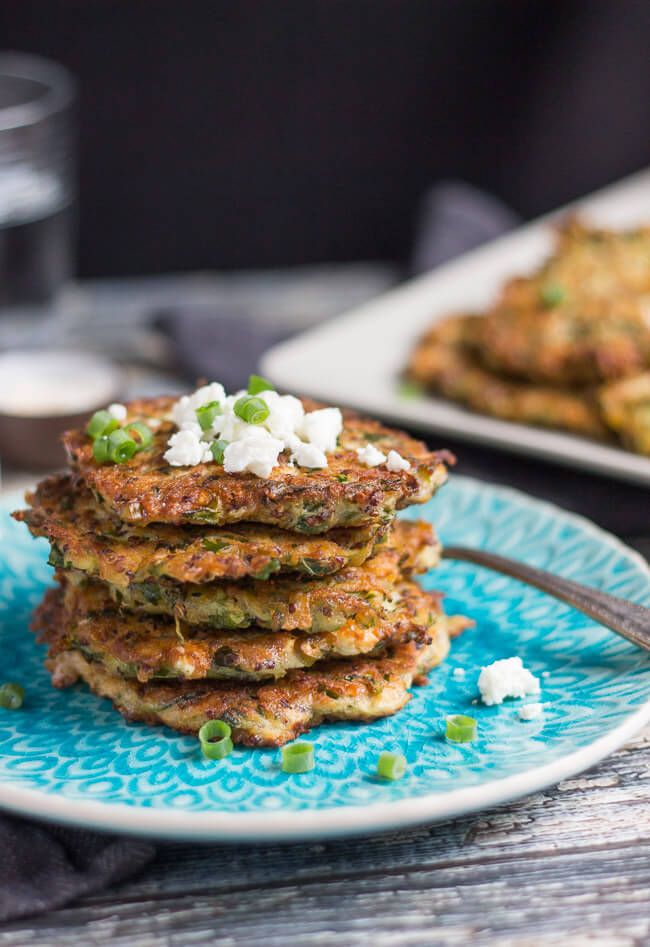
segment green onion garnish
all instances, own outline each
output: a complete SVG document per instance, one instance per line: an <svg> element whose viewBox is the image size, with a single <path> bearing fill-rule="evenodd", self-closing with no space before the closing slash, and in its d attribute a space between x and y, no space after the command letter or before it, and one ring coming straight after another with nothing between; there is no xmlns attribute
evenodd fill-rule
<svg viewBox="0 0 650 947"><path fill-rule="evenodd" d="M398 385L397 392L398 396L404 400L416 400L423 397L425 393L423 386L416 382L408 380L403 380Z"/></svg>
<svg viewBox="0 0 650 947"><path fill-rule="evenodd" d="M223 464L225 450L229 442L225 440L219 439L213 442L210 446L210 448L214 461L219 464Z"/></svg>
<svg viewBox="0 0 650 947"><path fill-rule="evenodd" d="M261 424L269 417L269 407L261 398L250 396L243 396L237 400L234 407L234 411L236 415L249 424Z"/></svg>
<svg viewBox="0 0 650 947"><path fill-rule="evenodd" d="M136 442L137 453L149 447L153 439L153 434L150 428L146 424L141 421L134 421L129 424L122 430Z"/></svg>
<svg viewBox="0 0 650 947"><path fill-rule="evenodd" d="M477 721L473 717L462 715L451 715L446 718L446 728L445 735L448 740L459 743L464 743L473 741L477 735Z"/></svg>
<svg viewBox="0 0 650 947"><path fill-rule="evenodd" d="M0 688L0 707L13 710L18 709L22 706L24 699L24 689L20 684L14 683L5 683Z"/></svg>
<svg viewBox="0 0 650 947"><path fill-rule="evenodd" d="M116 463L122 463L126 462L132 458L138 450L138 446L135 440L128 435L124 429L119 429L112 432L108 437L108 459Z"/></svg>
<svg viewBox="0 0 650 947"><path fill-rule="evenodd" d="M220 403L215 400L203 405L196 409L196 415L198 423L203 431L207 431L212 425L216 417L223 413Z"/></svg>
<svg viewBox="0 0 650 947"><path fill-rule="evenodd" d="M105 434L96 438L93 444L93 456L96 461L101 464L106 463L109 459L109 438Z"/></svg>
<svg viewBox="0 0 650 947"><path fill-rule="evenodd" d="M101 410L94 413L87 426L86 433L94 440L100 436L108 434L119 427L118 421L111 416L107 410Z"/></svg>
<svg viewBox="0 0 650 947"><path fill-rule="evenodd" d="M282 763L281 767L283 772L295 774L307 772L313 769L315 764L314 759L314 748L313 744L306 742L298 742L282 748Z"/></svg>
<svg viewBox="0 0 650 947"><path fill-rule="evenodd" d="M206 537L203 541L203 545L206 550L214 552L219 552L225 549L229 548L229 543L225 541L217 540L213 540Z"/></svg>
<svg viewBox="0 0 650 947"><path fill-rule="evenodd" d="M544 286L540 289L540 300L545 307L552 308L558 305L564 301L566 296L565 291L561 285L551 283Z"/></svg>
<svg viewBox="0 0 650 947"><path fill-rule="evenodd" d="M210 720L203 725L200 729L198 735L203 755L211 759L222 759L229 755L233 749L233 743L231 737L231 727L223 721L219 720Z"/></svg>
<svg viewBox="0 0 650 947"><path fill-rule="evenodd" d="M377 769L378 775L385 779L392 780L401 779L405 774L407 767L407 762L405 756L399 753L385 751L380 754L377 765Z"/></svg>
<svg viewBox="0 0 650 947"><path fill-rule="evenodd" d="M255 395L267 390L271 391L275 390L273 385L266 379L255 374L249 375L247 390L249 395Z"/></svg>

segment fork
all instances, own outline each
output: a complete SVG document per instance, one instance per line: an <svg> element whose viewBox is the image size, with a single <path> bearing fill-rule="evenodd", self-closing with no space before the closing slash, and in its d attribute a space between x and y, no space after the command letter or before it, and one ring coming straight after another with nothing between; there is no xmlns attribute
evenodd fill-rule
<svg viewBox="0 0 650 947"><path fill-rule="evenodd" d="M458 546L444 547L442 555L446 559L470 562L510 576L535 587L567 603L642 648L650 651L650 608L640 605L525 564L490 552Z"/></svg>

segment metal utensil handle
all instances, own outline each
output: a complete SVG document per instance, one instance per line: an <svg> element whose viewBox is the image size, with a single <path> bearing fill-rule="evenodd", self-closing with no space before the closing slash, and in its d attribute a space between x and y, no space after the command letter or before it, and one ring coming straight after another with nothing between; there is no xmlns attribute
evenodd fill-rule
<svg viewBox="0 0 650 947"><path fill-rule="evenodd" d="M531 585L567 603L646 650L650 650L650 608L639 605L511 559L489 552L462 547L444 547L444 558L471 562L505 574Z"/></svg>

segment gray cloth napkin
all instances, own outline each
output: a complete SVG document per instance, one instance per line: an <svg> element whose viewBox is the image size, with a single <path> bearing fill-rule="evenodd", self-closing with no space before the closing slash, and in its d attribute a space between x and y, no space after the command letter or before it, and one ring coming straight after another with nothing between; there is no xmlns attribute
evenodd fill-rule
<svg viewBox="0 0 650 947"><path fill-rule="evenodd" d="M155 855L155 847L146 842L30 822L7 816L0 816L0 862L2 869L0 888L0 922L47 911L126 879L144 867ZM233 389L243 386L264 351L287 334L287 329L266 322L262 313L230 308L218 311L201 306L159 313L158 324L171 338L181 368L190 380L217 378ZM516 216L492 197L462 183L446 182L431 189L422 200L411 266L413 272L421 272L498 235L516 224Z"/></svg>
<svg viewBox="0 0 650 947"><path fill-rule="evenodd" d="M0 860L2 864L2 884L0 888L0 923L54 909L82 896L93 893L127 878L145 866L155 855L155 846L145 841L108 836L92 832L41 824L6 816L0 816Z"/></svg>
<svg viewBox="0 0 650 947"><path fill-rule="evenodd" d="M232 307L215 309L205 306L171 309L159 315L157 325L170 337L179 367L190 383L202 378L217 378L234 391L245 386L249 374L255 371L264 352L291 333L267 313ZM520 223L517 215L494 197L468 184L452 180L439 183L426 192L418 209L415 238L409 266L411 272L417 274L432 268L505 232Z"/></svg>
<svg viewBox="0 0 650 947"><path fill-rule="evenodd" d="M411 258L411 271L415 274L422 273L501 235L519 224L521 219L497 198L463 182L450 180L437 183L422 198L417 216L415 240Z"/></svg>

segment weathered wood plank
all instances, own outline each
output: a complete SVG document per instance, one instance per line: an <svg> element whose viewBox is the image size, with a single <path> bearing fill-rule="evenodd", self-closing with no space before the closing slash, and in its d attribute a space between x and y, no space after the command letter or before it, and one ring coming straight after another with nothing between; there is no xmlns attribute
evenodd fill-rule
<svg viewBox="0 0 650 947"><path fill-rule="evenodd" d="M648 903L650 896L650 842L617 847L609 845L585 855L562 852L541 858L510 858L482 865L478 874L473 866L457 865L400 872L391 871L369 878L348 878L233 890L227 894L159 897L122 904L118 913L111 904L57 912L35 930L15 925L0 935L0 943L20 947L54 943L64 945L78 944L81 930L86 943L119 947L206 944L270 947L277 945L377 945L483 945L511 943L545 944L560 940L571 946L590 933L595 944L631 945L646 942L650 934Z"/></svg>

